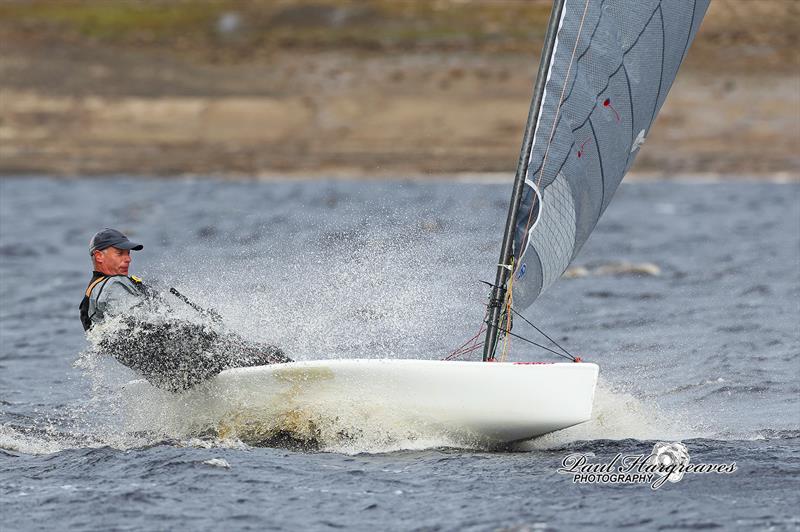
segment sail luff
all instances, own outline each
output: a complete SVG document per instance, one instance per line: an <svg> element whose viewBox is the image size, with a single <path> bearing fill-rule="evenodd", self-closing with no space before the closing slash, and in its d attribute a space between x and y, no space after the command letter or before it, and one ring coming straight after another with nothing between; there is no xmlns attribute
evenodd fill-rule
<svg viewBox="0 0 800 532"><path fill-rule="evenodd" d="M494 358L494 352L498 335L498 325L506 294L506 285L511 274L511 258L513 254L514 234L534 140L539 120L539 115L546 87L546 81L549 77L559 28L563 20L564 6L565 0L554 0L548 25L525 129L513 187L495 280L488 307L487 330L484 343L483 356L484 361Z"/></svg>

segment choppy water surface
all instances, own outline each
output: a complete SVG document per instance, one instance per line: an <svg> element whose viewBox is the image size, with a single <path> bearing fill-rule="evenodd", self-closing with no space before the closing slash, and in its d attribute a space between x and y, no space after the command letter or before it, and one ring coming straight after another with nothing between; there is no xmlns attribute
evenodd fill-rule
<svg viewBox="0 0 800 532"><path fill-rule="evenodd" d="M115 402L116 388L134 375L110 361L90 360L73 367L86 345L76 309L89 275L87 240L102 226L115 226L146 245L134 258L132 272L173 284L199 302L217 308L232 328L254 339L280 343L294 358L373 357L441 358L476 331L486 290L477 281L492 278L509 186L464 183L264 182L6 179L0 182L0 508L4 529L66 528L81 529L355 528L430 529L714 528L767 528L795 530L800 526L800 331L800 187L794 184L625 184L575 263L585 275L562 280L526 314L577 353L602 365L593 421L536 440L512 452L451 449L446 442L360 439L355 446L322 441L325 452L254 446L232 439L170 437L126 432ZM595 461L609 460L616 454L648 454L656 441L684 441L694 462L737 462L734 475L689 475L654 492L647 485L576 485L556 471L566 453L590 453ZM518 341L512 349L517 360L550 360ZM636 274L617 263L647 264ZM533 332L517 322L516 331L531 337Z"/></svg>

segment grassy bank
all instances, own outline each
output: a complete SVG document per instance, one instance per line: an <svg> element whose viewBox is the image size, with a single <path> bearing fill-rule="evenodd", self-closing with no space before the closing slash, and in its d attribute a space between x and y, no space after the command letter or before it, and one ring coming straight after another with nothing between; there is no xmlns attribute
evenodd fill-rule
<svg viewBox="0 0 800 532"><path fill-rule="evenodd" d="M499 1L485 2L406 0L335 1L331 0L304 1L158 0L143 2L96 0L35 0L28 2L13 2L0 5L0 26L22 38L28 32L31 39L44 38L71 40L87 40L111 46L138 46L161 47L210 59L244 60L280 49L355 49L369 51L428 49L480 49L511 50L530 49L530 42L540 40L550 11L550 3L545 1Z"/></svg>
<svg viewBox="0 0 800 532"><path fill-rule="evenodd" d="M549 0L149 0L8 0L0 5L0 37L18 42L90 42L107 46L156 48L166 53L188 54L199 60L247 61L283 50L358 50L369 52L440 50L531 53L540 46L551 5ZM789 71L798 67L800 3L790 0L714 0L693 54L706 68Z"/></svg>

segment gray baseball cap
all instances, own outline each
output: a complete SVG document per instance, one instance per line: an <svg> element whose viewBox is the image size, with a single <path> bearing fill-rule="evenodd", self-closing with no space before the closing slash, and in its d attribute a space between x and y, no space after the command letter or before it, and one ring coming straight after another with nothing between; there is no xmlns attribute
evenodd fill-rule
<svg viewBox="0 0 800 532"><path fill-rule="evenodd" d="M136 243L130 241L124 234L117 230L109 228L105 228L93 236L90 242L90 255L99 250L103 250L109 247L113 247L125 250L143 250L143 245Z"/></svg>

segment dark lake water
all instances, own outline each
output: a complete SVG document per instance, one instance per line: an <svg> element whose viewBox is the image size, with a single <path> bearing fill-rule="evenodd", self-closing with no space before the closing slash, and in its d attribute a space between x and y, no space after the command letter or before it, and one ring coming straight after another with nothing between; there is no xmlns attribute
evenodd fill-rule
<svg viewBox="0 0 800 532"><path fill-rule="evenodd" d="M248 445L239 441L188 436L169 438L127 432L114 405L117 387L135 376L112 361L87 362L77 307L90 274L87 240L102 226L116 227L146 246L134 256L131 273L172 284L202 304L216 307L231 328L252 339L279 343L296 359L367 357L441 358L474 333L482 317L485 288L479 281L492 279L509 195L509 185L453 182L286 181L276 182L134 179L7 179L0 181L0 513L3 530L54 529L355 529L426 530L675 529L700 528L798 530L800 518L800 188L796 183L625 183L575 263L586 275L562 279L525 314L583 358L601 364L601 376L592 421L521 445L512 452L448 448L435 441L360 442L356 449L325 441L324 452ZM557 470L566 454L581 453L600 463L620 454L648 454L657 441L683 441L694 463L737 463L734 474L690 474L655 491L645 484L577 484ZM547 354L518 342L511 349L515 360L551 360ZM534 332L518 322L514 331L533 338Z"/></svg>

